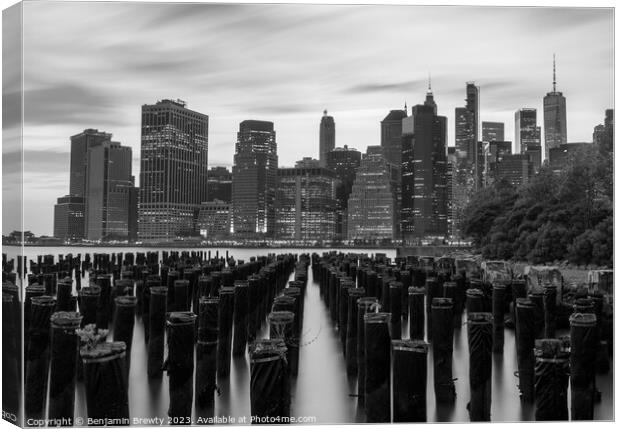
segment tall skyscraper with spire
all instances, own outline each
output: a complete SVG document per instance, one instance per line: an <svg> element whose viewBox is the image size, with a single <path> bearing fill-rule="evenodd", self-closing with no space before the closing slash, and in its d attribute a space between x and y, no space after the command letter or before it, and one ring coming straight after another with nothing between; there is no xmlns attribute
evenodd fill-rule
<svg viewBox="0 0 620 429"><path fill-rule="evenodd" d="M543 100L544 110L544 127L545 151L546 159L549 159L549 149L561 146L559 145L568 143L567 142L566 100L562 93L556 90L556 74L555 53L553 59L553 91L547 93Z"/></svg>
<svg viewBox="0 0 620 429"><path fill-rule="evenodd" d="M333 117L328 115L327 109L323 111L324 114L321 120L320 127L319 146L320 152L319 157L320 165L325 168L327 164L327 153L335 149L335 122Z"/></svg>

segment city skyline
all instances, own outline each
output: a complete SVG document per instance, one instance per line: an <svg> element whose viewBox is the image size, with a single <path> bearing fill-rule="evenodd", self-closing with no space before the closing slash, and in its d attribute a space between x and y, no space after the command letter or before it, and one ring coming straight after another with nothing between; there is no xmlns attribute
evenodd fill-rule
<svg viewBox="0 0 620 429"><path fill-rule="evenodd" d="M542 127L543 98L552 88L552 55L556 53L558 89L567 97L568 142L591 141L594 126L602 122L602 112L613 106L613 14L607 9L453 7L297 5L99 4L28 3L24 8L24 108L24 228L38 234L52 234L52 219L36 215L36 207L53 207L56 197L67 194L70 136L90 127L114 134L114 139L133 150L133 170L138 177L140 150L140 105L165 98L184 99L192 109L209 115L209 167L223 165L231 168L238 124L247 119L272 121L278 133L279 165L290 166L306 155L319 159L319 125L323 109L335 118L337 147L347 145L364 153L366 147L380 144L380 121L391 111L416 104L426 91L429 71L440 114L448 118L447 146L454 146L454 108L464 105L463 87L468 80L480 87L480 121L504 122L506 136L514 135L513 113L524 106L538 109L538 125ZM538 47L526 56L510 54L517 46L528 42ZM83 20L62 19L67 24L61 32L49 25L72 14L89 17ZM451 35L468 30L472 46L459 45ZM453 27L445 36L433 30L433 19ZM4 179L3 190L15 185L20 175L14 172ZM20 228L15 219L3 220L5 231ZM108 31L89 35L82 30L100 25ZM384 31L363 32L369 24ZM5 140L13 135L8 122ZM272 29L266 37L260 30L264 27ZM151 40L164 40L168 43L153 44Z"/></svg>

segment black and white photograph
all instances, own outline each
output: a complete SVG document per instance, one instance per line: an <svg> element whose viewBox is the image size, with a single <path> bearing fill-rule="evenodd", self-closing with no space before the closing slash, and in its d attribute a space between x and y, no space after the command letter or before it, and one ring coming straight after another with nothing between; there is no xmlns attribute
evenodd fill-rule
<svg viewBox="0 0 620 429"><path fill-rule="evenodd" d="M614 201L615 4L611 1L518 3L324 2L305 3L43 0L10 1L2 6L2 427L45 427L291 424L299 426L408 423L615 422Z"/></svg>

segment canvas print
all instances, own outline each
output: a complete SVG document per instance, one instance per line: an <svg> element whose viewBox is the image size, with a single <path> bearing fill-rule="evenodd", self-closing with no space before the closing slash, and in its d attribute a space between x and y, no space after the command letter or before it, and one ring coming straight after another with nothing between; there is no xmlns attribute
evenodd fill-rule
<svg viewBox="0 0 620 429"><path fill-rule="evenodd" d="M445 422L614 421L613 163L614 159L614 8L606 7L437 6L413 4L280 4L59 1L23 1L2 10L2 54L2 407L4 423L25 427L292 424L296 425Z"/></svg>

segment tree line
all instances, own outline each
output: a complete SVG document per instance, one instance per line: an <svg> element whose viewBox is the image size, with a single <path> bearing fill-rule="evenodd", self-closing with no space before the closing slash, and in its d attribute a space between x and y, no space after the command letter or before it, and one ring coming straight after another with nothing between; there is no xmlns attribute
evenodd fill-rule
<svg viewBox="0 0 620 429"><path fill-rule="evenodd" d="M461 231L486 258L525 261L535 264L568 260L572 264L607 266L613 266L613 153L593 144L579 149L569 156L563 170L554 172L548 165L542 166L538 174L534 175L529 182L519 187L515 187L505 180L500 180L474 194L465 210Z"/></svg>

